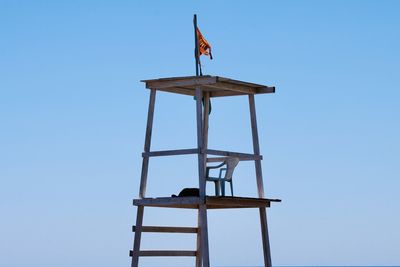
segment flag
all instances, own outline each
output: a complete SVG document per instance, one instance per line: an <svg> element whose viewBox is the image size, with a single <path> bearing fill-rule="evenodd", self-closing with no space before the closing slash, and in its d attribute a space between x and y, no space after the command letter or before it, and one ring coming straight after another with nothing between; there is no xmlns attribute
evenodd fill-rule
<svg viewBox="0 0 400 267"><path fill-rule="evenodd" d="M204 55L210 56L210 59L213 59L211 51L211 46L208 42L203 36L200 31L198 27L197 26L196 32L197 30L198 44L199 52L198 50L199 56Z"/></svg>

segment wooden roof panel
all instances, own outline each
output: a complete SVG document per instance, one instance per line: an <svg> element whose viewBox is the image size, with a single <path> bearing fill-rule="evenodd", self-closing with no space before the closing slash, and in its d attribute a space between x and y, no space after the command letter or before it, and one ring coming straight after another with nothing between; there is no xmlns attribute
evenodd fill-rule
<svg viewBox="0 0 400 267"><path fill-rule="evenodd" d="M205 91L209 91L211 97L242 95L254 94L275 93L275 87L240 81L217 76L208 76L196 76L178 77L162 78L158 79L142 80L146 85L146 88L181 94L194 96L196 87Z"/></svg>

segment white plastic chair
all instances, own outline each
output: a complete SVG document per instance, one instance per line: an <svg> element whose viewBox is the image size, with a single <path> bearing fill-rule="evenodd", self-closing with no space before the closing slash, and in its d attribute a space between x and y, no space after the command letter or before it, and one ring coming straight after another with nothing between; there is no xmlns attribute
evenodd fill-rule
<svg viewBox="0 0 400 267"><path fill-rule="evenodd" d="M234 170L240 160L236 157L226 157L221 164L214 166L207 166L206 169L206 181L211 181L215 183L215 195L217 196L221 196L219 195L225 196L225 182L229 182L230 184L231 194L233 197L233 185L232 178ZM219 176L217 177L210 176L210 170L212 169L219 169ZM225 169L221 167L226 166ZM223 174L224 171L224 176ZM220 193L221 190L221 195Z"/></svg>

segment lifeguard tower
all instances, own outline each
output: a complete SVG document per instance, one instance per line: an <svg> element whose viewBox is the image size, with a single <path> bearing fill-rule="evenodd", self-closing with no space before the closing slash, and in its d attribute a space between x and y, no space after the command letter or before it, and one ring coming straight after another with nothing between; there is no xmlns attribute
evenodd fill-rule
<svg viewBox="0 0 400 267"><path fill-rule="evenodd" d="M195 257L195 267L210 267L209 256L207 210L212 209L245 208L259 208L264 261L264 267L272 267L267 223L266 208L270 207L271 202L277 202L281 200L265 198L261 163L262 157L260 153L254 96L258 94L274 93L276 87L272 87L215 76L192 76L188 77L180 77L145 80L146 88L150 89L150 95L144 148L140 186L139 198L132 201L137 208L136 225L132 227L135 233L133 249L130 253L132 260L132 267L138 267L139 257L156 256L178 256ZM197 143L197 147L185 149L154 151L150 150L154 110L157 91L161 91L191 96L196 98ZM209 99L216 97L229 97L232 96L248 96L253 144L253 154L216 150L208 148ZM183 155L185 154L198 154L198 168L199 196L146 198L146 185L150 157ZM232 157L241 161L254 161L258 193L258 198L254 198L231 196L221 196L216 189L216 196L206 195L206 184L208 173L207 163L216 162L224 162ZM198 209L198 227L179 227L143 226L144 207ZM197 247L196 251L178 250L140 250L141 232L174 233L191 233L197 235Z"/></svg>

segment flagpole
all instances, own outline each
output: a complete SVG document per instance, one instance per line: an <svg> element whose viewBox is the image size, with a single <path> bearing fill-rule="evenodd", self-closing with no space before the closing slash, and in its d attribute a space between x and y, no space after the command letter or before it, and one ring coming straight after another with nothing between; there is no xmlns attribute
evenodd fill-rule
<svg viewBox="0 0 400 267"><path fill-rule="evenodd" d="M204 75L202 73L200 61L199 56L200 58L199 51L198 43L197 24L197 16L198 15L194 14L193 22L194 26L195 48L195 56L196 72L196 76L200 76ZM209 98L209 115L211 112L211 101ZM204 107L204 96L202 99L203 105ZM195 96L194 98L196 98Z"/></svg>
<svg viewBox="0 0 400 267"><path fill-rule="evenodd" d="M199 51L198 44L197 27L197 16L198 15L194 14L193 25L194 23L194 28L195 46L195 56L196 72L196 76L199 76Z"/></svg>

